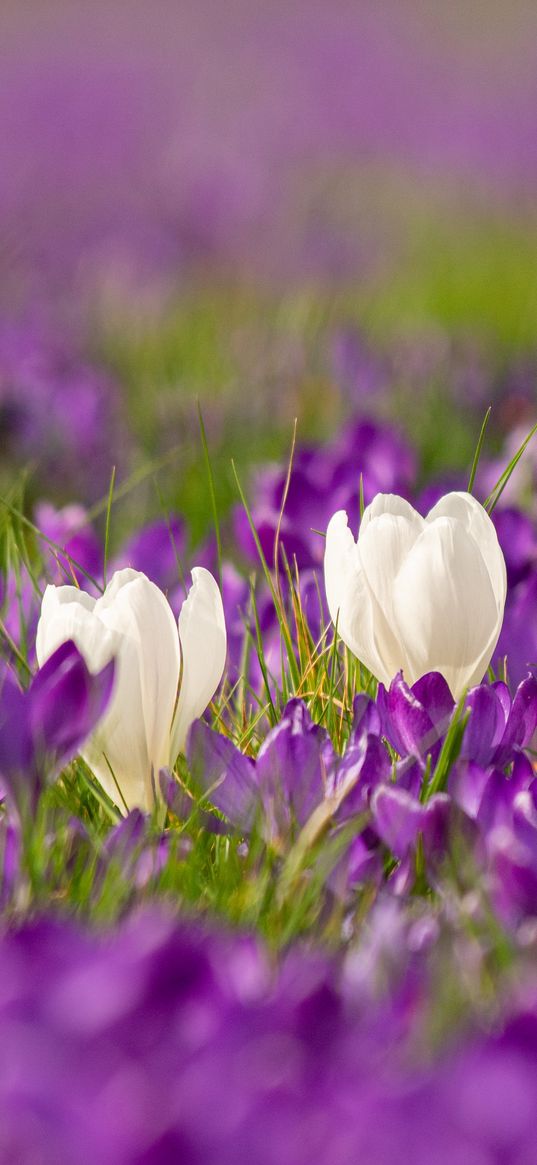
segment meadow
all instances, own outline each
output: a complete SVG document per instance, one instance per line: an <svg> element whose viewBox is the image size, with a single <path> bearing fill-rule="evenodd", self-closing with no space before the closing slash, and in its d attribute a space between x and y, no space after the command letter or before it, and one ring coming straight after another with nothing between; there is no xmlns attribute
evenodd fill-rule
<svg viewBox="0 0 537 1165"><path fill-rule="evenodd" d="M284 4L141 3L87 6L52 1L23 8L6 2L0 46L0 1068L0 1161L20 1165L354 1164L529 1165L535 1160L537 1080L537 290L535 13L531 4L452 5Z"/></svg>

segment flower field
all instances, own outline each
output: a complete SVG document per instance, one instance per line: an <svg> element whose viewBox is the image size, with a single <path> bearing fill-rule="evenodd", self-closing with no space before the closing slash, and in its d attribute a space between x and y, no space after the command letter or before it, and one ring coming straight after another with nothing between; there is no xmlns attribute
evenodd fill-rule
<svg viewBox="0 0 537 1165"><path fill-rule="evenodd" d="M537 15L529 2L470 4L264 2L192 0L96 4L5 0L0 57L0 1165L395 1165L533 1165L537 1160L537 615Z"/></svg>

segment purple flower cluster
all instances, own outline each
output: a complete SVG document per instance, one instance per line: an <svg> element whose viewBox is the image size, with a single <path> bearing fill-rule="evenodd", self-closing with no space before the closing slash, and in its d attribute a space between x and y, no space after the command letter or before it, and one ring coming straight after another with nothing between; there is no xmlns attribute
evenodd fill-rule
<svg viewBox="0 0 537 1165"><path fill-rule="evenodd" d="M317 817L327 832L323 846L337 841L344 826L352 822L356 828L346 840L345 854L331 875L330 889L347 899L358 886L379 886L384 877L386 852L395 862L388 870L395 893L408 894L418 875L418 860L429 883L436 886L450 876L449 862L458 845L484 877L484 884L506 922L516 926L524 918L537 916L537 780L528 751L537 728L537 679L530 676L520 684L513 699L504 683L478 685L468 693L461 716L442 676L431 672L410 688L399 674L387 691L381 684L376 702L363 695L356 697L352 730L343 756L338 756L325 729L313 724L302 701L292 700L264 741L255 761L245 755L227 738L198 721L191 730L187 755L197 788L226 818L231 828L248 837L256 825L265 842L279 851L287 850L297 832Z"/></svg>
<svg viewBox="0 0 537 1165"><path fill-rule="evenodd" d="M259 941L207 931L154 910L141 912L113 933L94 936L71 923L42 918L6 933L0 944L0 1155L3 1161L108 1165L159 1165L174 1161L203 1165L213 1161L331 1165L390 1165L404 1151L413 1162L518 1165L532 1160L537 1129L537 995L529 988L495 1019L494 1030L476 1026L443 1053L429 1057L424 967L439 931L433 915L405 915L388 899L371 919L361 942L341 961L291 949L277 969ZM383 973L390 961L397 970L388 989Z"/></svg>

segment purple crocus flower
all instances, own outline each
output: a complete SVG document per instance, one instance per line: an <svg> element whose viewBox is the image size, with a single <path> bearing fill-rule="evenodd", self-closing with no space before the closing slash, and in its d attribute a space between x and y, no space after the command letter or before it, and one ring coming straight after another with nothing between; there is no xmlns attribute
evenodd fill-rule
<svg viewBox="0 0 537 1165"><path fill-rule="evenodd" d="M137 809L133 809L125 818L108 833L103 848L99 863L98 874L104 876L110 865L116 865L121 871L123 879L136 890L142 890L163 871L170 854L170 835L163 833L155 834L150 831L150 817ZM176 847L173 855L178 856Z"/></svg>
<svg viewBox="0 0 537 1165"><path fill-rule="evenodd" d="M285 467L270 466L258 472L254 487L251 512L262 549L269 563L273 563L276 532L280 526L280 541L291 564L295 558L299 568L315 568L322 563L324 551L324 532L331 516L337 509L346 509L352 526L358 527L360 483L362 475L364 498L367 505L378 492L395 492L406 494L415 477L415 456L403 438L393 427L368 420L359 420L348 425L329 446L311 445L301 447L296 453L283 515L280 521L287 472ZM234 511L234 529L238 544L249 560L257 562L257 552L247 517L241 507Z"/></svg>
<svg viewBox="0 0 537 1165"><path fill-rule="evenodd" d="M317 807L325 803L330 816L341 822L365 810L372 787L389 776L390 764L387 752L373 732L368 732L368 717L351 739L343 758L337 757L326 732L312 722L303 702L295 699L288 703L278 725L268 733L255 760L242 754L228 738L211 730L201 722L192 727L187 748L187 757L198 787L240 832L250 833L257 819L267 842L279 843L291 833L294 824L301 828Z"/></svg>
<svg viewBox="0 0 537 1165"><path fill-rule="evenodd" d="M409 688L400 672L387 689L379 684L377 701L383 733L401 758L415 758L416 766L402 765L399 769L399 780L406 787L413 787L425 769L427 757L431 757L431 768L435 764L442 742L449 727L455 704L447 685L440 673L428 673ZM470 690L465 700L465 711L470 712L461 747L460 759L486 768L492 765L503 767L512 761L518 750L528 746L537 728L537 679L528 675L518 687L512 699L505 683L480 684Z"/></svg>
<svg viewBox="0 0 537 1165"><path fill-rule="evenodd" d="M114 664L113 660L97 675L91 675L73 641L66 641L35 675L27 691L22 691L8 668L4 668L0 693L0 774L8 792L18 804L29 794L33 799L37 796L45 780L50 780L75 756L102 716L109 702L114 680Z"/></svg>
<svg viewBox="0 0 537 1165"><path fill-rule="evenodd" d="M56 584L75 582L85 588L92 579L98 582L102 579L103 565L103 548L99 539L88 518L86 511L82 505L72 504L57 510L50 502L40 501L35 508L34 522L45 538L39 542L45 561L45 569L47 580Z"/></svg>
<svg viewBox="0 0 537 1165"><path fill-rule="evenodd" d="M410 688L405 682L401 673L395 676L387 690L381 683L378 689L377 702L383 733L403 762L398 768L398 783L415 794L419 792L429 756L431 769L435 764L456 704L445 680L439 673L432 672L422 677Z"/></svg>
<svg viewBox="0 0 537 1165"><path fill-rule="evenodd" d="M461 757L485 766L494 765L503 767L512 760L516 750L529 745L537 728L537 678L529 676L518 685L513 700L506 685L500 682L491 685L481 684L469 692L465 706L471 713L465 732L461 749Z"/></svg>
<svg viewBox="0 0 537 1165"><path fill-rule="evenodd" d="M421 837L426 857L442 854L445 850L451 807L451 798L446 794L440 793L432 796L425 804L421 804L413 795L403 788L383 784L373 794L371 804L374 829L396 858L403 860Z"/></svg>
<svg viewBox="0 0 537 1165"><path fill-rule="evenodd" d="M163 591L169 596L179 589L181 565L185 553L186 535L184 520L178 515L174 514L165 519L158 519L142 527L124 544L113 565L113 571L129 567L142 572ZM181 591L180 606L185 593L184 586Z"/></svg>

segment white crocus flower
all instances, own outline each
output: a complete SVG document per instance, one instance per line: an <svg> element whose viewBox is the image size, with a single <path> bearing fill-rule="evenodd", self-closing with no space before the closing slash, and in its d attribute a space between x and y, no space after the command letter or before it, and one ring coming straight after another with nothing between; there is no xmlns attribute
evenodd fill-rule
<svg viewBox="0 0 537 1165"><path fill-rule="evenodd" d="M190 724L204 712L220 681L225 664L226 632L221 594L212 574L202 567L192 570L193 583L176 622L170 606L162 591L142 573L128 568L115 573L102 596L96 600L74 586L49 586L45 589L37 632L36 652L41 666L63 641L73 639L91 672L96 673L114 656L116 660L116 676L111 701L104 716L82 754L111 799L124 811L137 807L150 811L159 795L158 776L160 768L173 765L184 745Z"/></svg>
<svg viewBox="0 0 537 1165"><path fill-rule="evenodd" d="M401 668L409 685L428 672L437 670L444 676L455 698L459 698L467 687L482 681L501 631L506 594L506 566L493 524L483 507L468 493L456 492L445 495L424 519L400 496L380 493L364 511L357 542L349 529L345 511L335 512L327 528L325 558L325 584L330 615L343 641L379 681L387 685Z"/></svg>

